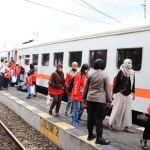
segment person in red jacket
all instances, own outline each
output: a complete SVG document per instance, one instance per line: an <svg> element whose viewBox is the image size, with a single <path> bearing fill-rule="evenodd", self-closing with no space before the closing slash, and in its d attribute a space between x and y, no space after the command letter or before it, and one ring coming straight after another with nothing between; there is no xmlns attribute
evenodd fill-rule
<svg viewBox="0 0 150 150"><path fill-rule="evenodd" d="M77 75L78 71L77 72L78 63L77 62L73 62L72 64L72 68L66 75L65 86L66 84L66 90L68 88L68 84L71 79L75 76ZM67 114L71 106L71 108L70 115L72 113L73 109L73 101L71 97L71 93L68 93L68 99L66 107L65 115L67 116Z"/></svg>
<svg viewBox="0 0 150 150"><path fill-rule="evenodd" d="M3 89L9 90L8 89L8 82L10 78L10 70L7 66L5 69L4 76L4 82ZM8 65L9 64L5 65L8 66Z"/></svg>
<svg viewBox="0 0 150 150"><path fill-rule="evenodd" d="M16 76L16 65L14 61L12 59L11 64L10 70L11 74L10 81L12 77L12 76ZM14 86L14 83L11 83L11 86Z"/></svg>
<svg viewBox="0 0 150 150"><path fill-rule="evenodd" d="M20 77L21 67L18 61L16 64L16 69L17 81L17 85L20 81Z"/></svg>
<svg viewBox="0 0 150 150"><path fill-rule="evenodd" d="M84 87L86 80L86 75L88 72L90 68L88 64L83 64L81 68L81 69L80 73L75 76L74 79L73 87L72 91L71 96L73 100L74 109L73 110L72 114L70 115L71 121L72 121L74 125L81 126L83 125L79 122L78 118L79 119L80 118L83 112L84 108L84 103L82 97Z"/></svg>
<svg viewBox="0 0 150 150"><path fill-rule="evenodd" d="M32 77L29 72L28 75L26 79L27 90L27 94L26 99L31 99L30 95L31 95L30 89L32 85Z"/></svg>
<svg viewBox="0 0 150 150"><path fill-rule="evenodd" d="M49 84L48 90L48 94L51 94L53 98L53 100L50 107L49 114L52 115L52 111L55 106L56 106L55 112L55 116L59 118L60 117L59 112L59 111L61 104L62 98L64 91L64 87L65 83L64 78L64 74L62 70L63 67L62 64L59 63L57 66L57 67L56 71L52 73L48 84Z"/></svg>
<svg viewBox="0 0 150 150"><path fill-rule="evenodd" d="M147 142L148 139L150 139L150 104L147 111L148 113L148 118L145 129L143 133L143 136L141 140L140 139L141 145L141 147L146 150L148 149Z"/></svg>
<svg viewBox="0 0 150 150"><path fill-rule="evenodd" d="M32 83L35 87L35 95L32 96L36 97L37 93L36 92L36 80L37 72L35 70L32 74Z"/></svg>

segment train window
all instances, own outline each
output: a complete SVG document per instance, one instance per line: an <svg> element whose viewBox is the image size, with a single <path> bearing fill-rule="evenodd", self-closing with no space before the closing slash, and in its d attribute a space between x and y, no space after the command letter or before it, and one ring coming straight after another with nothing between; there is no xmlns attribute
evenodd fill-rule
<svg viewBox="0 0 150 150"><path fill-rule="evenodd" d="M70 52L70 57L69 64L70 68L72 66L72 62L78 62L78 65L80 68L81 64L82 56L82 52Z"/></svg>
<svg viewBox="0 0 150 150"><path fill-rule="evenodd" d="M32 63L36 63L38 66L38 56L40 55L36 54L33 54L32 61Z"/></svg>
<svg viewBox="0 0 150 150"><path fill-rule="evenodd" d="M29 65L30 61L30 55L25 55L25 65Z"/></svg>
<svg viewBox="0 0 150 150"><path fill-rule="evenodd" d="M117 65L118 69L119 69L121 65L122 65L124 60L127 59L127 58L132 60L132 64L133 64L132 68L136 71L137 71L141 70L142 58L142 48L130 48L126 49L118 49L118 60Z"/></svg>
<svg viewBox="0 0 150 150"><path fill-rule="evenodd" d="M54 63L55 67L58 63L63 63L63 53L54 53Z"/></svg>
<svg viewBox="0 0 150 150"><path fill-rule="evenodd" d="M105 65L104 70L106 68L107 56L107 50L92 50L94 51L90 51L90 67L93 68L94 68L94 61L97 59L102 59L104 61Z"/></svg>
<svg viewBox="0 0 150 150"><path fill-rule="evenodd" d="M42 54L42 66L49 66L49 60L50 54Z"/></svg>

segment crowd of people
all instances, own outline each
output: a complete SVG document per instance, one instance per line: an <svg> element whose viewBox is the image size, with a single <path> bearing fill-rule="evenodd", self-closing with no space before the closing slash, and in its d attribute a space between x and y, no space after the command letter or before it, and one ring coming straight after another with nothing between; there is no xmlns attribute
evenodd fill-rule
<svg viewBox="0 0 150 150"><path fill-rule="evenodd" d="M121 66L118 73L114 78L113 88L111 95L110 83L108 75L104 71L105 62L101 59L97 59L94 63L94 70L89 73L90 68L88 64L82 64L80 71L77 70L78 66L78 62L72 62L72 69L67 72L66 77L63 72L63 64L59 63L57 64L56 69L51 75L48 84L48 94L52 96L53 100L50 106L49 114L59 118L60 116L59 112L63 95L67 94L68 98L65 111L65 116L69 116L70 120L73 125L81 127L82 125L80 121L83 113L84 109L87 109L87 122L88 136L87 140L91 141L91 140L96 138L95 144L100 144L109 145L110 141L102 137L103 131L103 121L107 113L107 110L111 108L113 99L114 101L112 110L108 124L108 128L112 131L113 126L124 127L124 131L131 133L134 133L130 128L132 125L132 113L131 104L132 100L135 100L135 73L132 67L132 60L128 59L124 60L124 62ZM23 67L17 61L16 65L12 59L10 63L6 63L2 58L0 69L0 90L8 89L8 83L10 80L10 85L13 86L21 81L21 75L24 75ZM30 69L27 75L26 81L27 89L27 93L26 98L31 100L31 87L35 86L33 96L35 97L37 95L36 90L36 83L37 67L34 63L30 65ZM147 140L150 139L150 107L149 105L148 113L149 115L143 136L140 141L143 149L148 149L147 144ZM93 133L93 126L96 125L96 134ZM16 78L16 82L12 82L14 75ZM55 114L53 110L55 106Z"/></svg>

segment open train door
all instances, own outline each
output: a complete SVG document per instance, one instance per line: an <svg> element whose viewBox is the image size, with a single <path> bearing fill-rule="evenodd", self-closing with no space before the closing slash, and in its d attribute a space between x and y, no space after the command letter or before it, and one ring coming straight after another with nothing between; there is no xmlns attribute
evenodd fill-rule
<svg viewBox="0 0 150 150"><path fill-rule="evenodd" d="M15 51L14 56L14 60L16 63L18 59L16 58L18 58L17 55L17 51Z"/></svg>

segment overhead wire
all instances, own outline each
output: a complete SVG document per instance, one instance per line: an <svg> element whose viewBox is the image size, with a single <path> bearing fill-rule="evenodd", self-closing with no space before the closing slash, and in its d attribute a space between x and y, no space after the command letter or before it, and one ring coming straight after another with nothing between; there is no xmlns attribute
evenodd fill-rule
<svg viewBox="0 0 150 150"><path fill-rule="evenodd" d="M31 1L27 0L24 1L37 5L47 8L60 12L66 14L70 15L81 18L93 21L102 23L106 24L113 25L113 24L106 22L102 21L89 18L82 16L71 13L64 11L54 8L44 5Z"/></svg>
<svg viewBox="0 0 150 150"><path fill-rule="evenodd" d="M120 21L110 16L96 8L83 0L79 0L91 8L95 10L101 14L109 18L113 19L113 20L118 22L121 23Z"/></svg>
<svg viewBox="0 0 150 150"><path fill-rule="evenodd" d="M115 8L117 8L117 9L122 11L126 13L131 15L132 16L137 17L135 18L142 19L138 17L134 15L133 15L130 13L122 9L111 4L103 0L100 0L103 2Z"/></svg>

